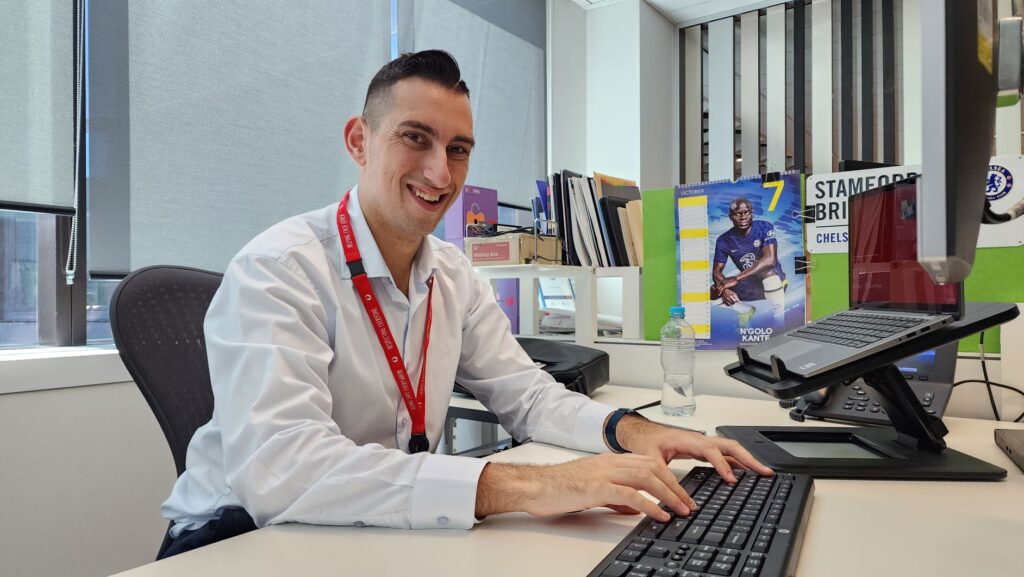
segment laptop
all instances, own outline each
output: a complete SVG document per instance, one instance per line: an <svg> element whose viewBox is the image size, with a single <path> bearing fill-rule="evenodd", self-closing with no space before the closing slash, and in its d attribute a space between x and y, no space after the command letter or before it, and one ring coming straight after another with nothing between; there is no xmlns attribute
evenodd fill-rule
<svg viewBox="0 0 1024 577"><path fill-rule="evenodd" d="M963 312L963 283L940 285L933 282L925 270L917 261L916 176L854 195L849 200L849 309L790 330L767 341L746 347L751 359L770 366L772 355L782 360L789 372L805 377L815 376L910 339L960 318Z"/></svg>

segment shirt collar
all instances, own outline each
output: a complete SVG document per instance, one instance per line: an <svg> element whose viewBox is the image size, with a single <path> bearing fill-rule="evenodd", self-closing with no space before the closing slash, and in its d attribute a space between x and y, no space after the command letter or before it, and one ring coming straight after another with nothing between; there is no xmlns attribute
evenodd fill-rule
<svg viewBox="0 0 1024 577"><path fill-rule="evenodd" d="M353 186L349 195L348 210L365 272L369 278L393 278L384 260L377 243L365 220L359 201L358 186ZM435 247L432 238L428 236L422 243L413 261L411 280L416 286L425 285L427 279L436 272L438 266ZM342 273L342 278L351 278L351 273L346 266ZM341 251L340 242L337 248ZM342 258L344 263L344 254Z"/></svg>

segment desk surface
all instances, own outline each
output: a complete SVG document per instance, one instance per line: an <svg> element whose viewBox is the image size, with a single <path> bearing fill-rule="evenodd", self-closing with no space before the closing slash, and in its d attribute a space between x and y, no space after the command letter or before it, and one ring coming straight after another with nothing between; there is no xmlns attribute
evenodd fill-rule
<svg viewBox="0 0 1024 577"><path fill-rule="evenodd" d="M660 389L610 385L605 385L597 389L590 398L613 407L638 409L651 403L660 401L661 393ZM450 408L490 415L492 414L475 398L453 393L449 403Z"/></svg>
<svg viewBox="0 0 1024 577"><path fill-rule="evenodd" d="M797 576L972 575L999 576L1021 575L1020 549L1024 542L1024 475L994 446L993 428L1024 428L1024 425L947 417L949 446L1008 469L1008 479L1000 482L942 482L818 480L797 572ZM150 577L188 575L243 575L250 577L290 574L405 575L420 573L435 574L441 567L448 576L586 575L638 521L640 517L595 510L552 518L537 518L522 514L494 515L470 531L448 530L405 531L393 529L284 525L267 528L120 574L126 577ZM642 412L665 423L710 430L721 424L795 425L774 402L699 395L696 416L688 418L666 417L656 407ZM575 459L580 453L535 442L490 457L493 462L554 463ZM693 461L676 461L672 467L681 475L697 463Z"/></svg>

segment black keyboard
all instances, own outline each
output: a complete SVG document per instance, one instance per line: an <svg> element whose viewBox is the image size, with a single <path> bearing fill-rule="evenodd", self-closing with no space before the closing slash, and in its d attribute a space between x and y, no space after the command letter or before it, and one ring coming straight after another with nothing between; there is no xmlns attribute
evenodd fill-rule
<svg viewBox="0 0 1024 577"><path fill-rule="evenodd" d="M788 577L794 574L813 491L813 480L810 476L781 473L771 477L761 477L749 471L736 470L737 485L726 484L712 467L696 467L679 482L698 504L698 511L686 517L675 515L665 524L646 516L587 577L709 577L713 576L740 577Z"/></svg>
<svg viewBox="0 0 1024 577"><path fill-rule="evenodd" d="M788 334L793 336L821 342L832 343L859 348L910 329L925 322L924 318L902 316L847 312L831 315L809 324Z"/></svg>

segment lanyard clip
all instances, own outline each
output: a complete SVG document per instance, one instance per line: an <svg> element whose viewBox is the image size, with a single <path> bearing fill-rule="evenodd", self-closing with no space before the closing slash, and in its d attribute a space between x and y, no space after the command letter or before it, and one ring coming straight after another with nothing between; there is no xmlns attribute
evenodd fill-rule
<svg viewBox="0 0 1024 577"><path fill-rule="evenodd" d="M425 433L418 433L412 435L409 441L409 445L408 446L410 455L422 452L428 452L430 444Z"/></svg>

